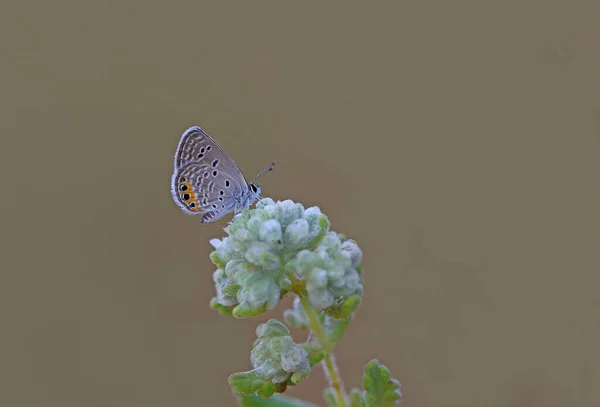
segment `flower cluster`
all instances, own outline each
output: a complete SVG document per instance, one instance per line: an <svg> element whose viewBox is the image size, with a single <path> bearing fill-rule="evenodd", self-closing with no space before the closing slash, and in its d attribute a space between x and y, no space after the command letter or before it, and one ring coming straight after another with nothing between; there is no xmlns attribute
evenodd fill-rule
<svg viewBox="0 0 600 407"><path fill-rule="evenodd" d="M342 243L340 238L335 232L330 232L325 235L314 249L300 251L297 256L286 264L286 268L291 272L295 272L300 278L306 279L306 288L311 305L318 310L329 308L335 304L336 299L342 299L354 295L362 295L362 282L358 271L362 257L362 252L354 241L348 240Z"/></svg>
<svg viewBox="0 0 600 407"><path fill-rule="evenodd" d="M275 202L268 198L258 203L255 209L237 214L232 223L225 229L229 236L220 241L215 238L212 242L216 249L211 255L212 262L218 267L213 276L217 293L210 305L222 313L236 317L249 317L258 315L275 306L283 295L291 290L295 281L301 281L312 306L322 311L336 306L345 298L362 296L362 283L360 275L361 250L354 241L345 238L329 230L329 221L318 207L305 208L300 204L289 200Z"/></svg>
<svg viewBox="0 0 600 407"><path fill-rule="evenodd" d="M251 362L253 367L251 371L232 374L229 379L230 384L240 393L249 395L256 393L263 396L271 396L274 392L284 390L287 385L294 385L308 376L311 366L307 352L304 347L294 342L289 331L280 321L271 320L258 326L256 330L257 338L251 352Z"/></svg>

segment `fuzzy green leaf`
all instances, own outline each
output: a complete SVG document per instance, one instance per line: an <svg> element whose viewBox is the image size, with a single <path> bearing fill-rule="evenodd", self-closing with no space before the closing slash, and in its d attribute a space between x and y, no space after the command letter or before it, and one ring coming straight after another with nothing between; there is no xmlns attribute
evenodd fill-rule
<svg viewBox="0 0 600 407"><path fill-rule="evenodd" d="M209 256L211 260L217 267L221 269L225 269L227 262L216 252L212 252Z"/></svg>
<svg viewBox="0 0 600 407"><path fill-rule="evenodd" d="M210 302L210 308L217 310L222 316L232 317L232 313L235 306L227 306L221 305L216 297L213 297Z"/></svg>
<svg viewBox="0 0 600 407"><path fill-rule="evenodd" d="M284 311L284 319L288 325L296 328L307 329L309 328L309 322L302 306L300 298L296 297L293 302L292 308Z"/></svg>
<svg viewBox="0 0 600 407"><path fill-rule="evenodd" d="M366 405L365 396L363 392L362 392L357 391L359 390L353 389L350 395L350 401L349 406L352 407L365 407Z"/></svg>
<svg viewBox="0 0 600 407"><path fill-rule="evenodd" d="M335 394L334 393L331 389L325 389L324 392L324 398L328 407L337 407L337 403Z"/></svg>
<svg viewBox="0 0 600 407"><path fill-rule="evenodd" d="M378 360L375 359L366 364L363 377L363 388L366 392L365 397L367 407L390 407L396 404L400 401L402 396L400 383L396 380L392 378L389 369L384 365L380 364Z"/></svg>
<svg viewBox="0 0 600 407"><path fill-rule="evenodd" d="M325 355L325 353L321 345L317 343L312 342L303 344L303 348L305 349L308 354L308 359L311 367L322 361Z"/></svg>
<svg viewBox="0 0 600 407"><path fill-rule="evenodd" d="M257 396L248 396L240 395L238 399L239 405L242 407L319 407L315 405L301 400L276 394L271 397L267 399L262 398Z"/></svg>
<svg viewBox="0 0 600 407"><path fill-rule="evenodd" d="M353 312L357 309L361 302L361 297L358 295L352 295L341 300L325 310L326 314L331 317L340 320L345 320L351 318Z"/></svg>
<svg viewBox="0 0 600 407"><path fill-rule="evenodd" d="M248 396L256 394L263 398L267 398L273 395L277 389L277 385L268 380L266 380L258 375L254 371L244 372L231 374L228 379L230 386L238 393Z"/></svg>
<svg viewBox="0 0 600 407"><path fill-rule="evenodd" d="M309 248L313 248L317 246L317 245L326 233L330 226L330 222L326 216L325 215L321 215L318 219L317 223L320 230L319 232L312 240L308 245Z"/></svg>
<svg viewBox="0 0 600 407"><path fill-rule="evenodd" d="M290 331L284 324L277 320L271 319L257 327L257 337L264 339L273 338L283 336L290 336Z"/></svg>
<svg viewBox="0 0 600 407"><path fill-rule="evenodd" d="M245 301L236 306L232 308L232 316L240 319L242 318L255 317L265 312L267 308L266 303L258 307L253 307L249 306Z"/></svg>
<svg viewBox="0 0 600 407"><path fill-rule="evenodd" d="M335 320L331 320L331 324L327 328L327 334L330 344L337 343L341 338L350 322L350 319L342 321Z"/></svg>

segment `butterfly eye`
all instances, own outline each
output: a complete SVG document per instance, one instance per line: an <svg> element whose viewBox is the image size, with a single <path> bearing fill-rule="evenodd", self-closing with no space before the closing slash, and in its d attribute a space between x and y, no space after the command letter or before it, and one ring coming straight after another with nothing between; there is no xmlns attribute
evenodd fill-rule
<svg viewBox="0 0 600 407"><path fill-rule="evenodd" d="M257 188L254 184L250 184L250 187L255 194L257 192Z"/></svg>

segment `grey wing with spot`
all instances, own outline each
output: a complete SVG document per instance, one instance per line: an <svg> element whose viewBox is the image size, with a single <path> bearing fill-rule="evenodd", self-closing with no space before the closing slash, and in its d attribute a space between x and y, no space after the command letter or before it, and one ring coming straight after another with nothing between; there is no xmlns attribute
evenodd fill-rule
<svg viewBox="0 0 600 407"><path fill-rule="evenodd" d="M220 165L221 169L226 171L240 183L245 185L246 181L240 169L235 162L217 142L213 139L198 126L192 126L185 131L182 135L176 151L174 166L176 170L192 162L208 162L216 158L221 160Z"/></svg>
<svg viewBox="0 0 600 407"><path fill-rule="evenodd" d="M221 217L234 209L235 203L235 198L238 197L242 190L226 175L222 175L210 165L199 163L191 163L174 174L174 179L173 198L183 211L189 214L204 214L210 212L223 213ZM215 221L219 218L213 216ZM218 175L214 176L215 171Z"/></svg>
<svg viewBox="0 0 600 407"><path fill-rule="evenodd" d="M230 156L223 150L221 146L198 127L194 126L185 131L180 141L175 157L175 168L172 180L172 194L175 201L186 214L203 214L202 223L212 222L232 211L235 205L235 199L240 197L247 189L247 183L240 169Z"/></svg>

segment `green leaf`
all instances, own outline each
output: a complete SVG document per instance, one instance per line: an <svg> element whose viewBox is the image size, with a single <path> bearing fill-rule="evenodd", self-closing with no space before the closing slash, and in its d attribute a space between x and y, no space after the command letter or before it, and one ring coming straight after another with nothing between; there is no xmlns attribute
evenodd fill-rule
<svg viewBox="0 0 600 407"><path fill-rule="evenodd" d="M289 336L290 332L288 328L283 324L279 320L271 319L264 323L258 326L256 332L259 339L275 338L276 337Z"/></svg>
<svg viewBox="0 0 600 407"><path fill-rule="evenodd" d="M349 319L341 321L335 320L330 320L332 321L331 325L326 328L328 337L331 344L336 343L340 340L344 333L346 328L351 320Z"/></svg>
<svg viewBox="0 0 600 407"><path fill-rule="evenodd" d="M234 297L236 296L241 287L240 285L235 284L231 284L229 285L224 285L222 288L223 293L227 295L227 296Z"/></svg>
<svg viewBox="0 0 600 407"><path fill-rule="evenodd" d="M308 355L308 359L311 367L322 361L325 355L325 352L320 344L312 342L303 344L303 348L307 351Z"/></svg>
<svg viewBox="0 0 600 407"><path fill-rule="evenodd" d="M329 230L330 224L330 222L326 216L322 214L319 218L317 222L317 224L320 229L320 230L317 235L313 238L311 242L307 245L309 249L314 249Z"/></svg>
<svg viewBox="0 0 600 407"><path fill-rule="evenodd" d="M280 395L275 395L267 399L264 399L257 396L248 396L240 395L238 399L239 405L242 407L319 407L315 405L301 400Z"/></svg>
<svg viewBox="0 0 600 407"><path fill-rule="evenodd" d="M228 381L231 387L238 393L248 396L256 394L263 398L267 398L273 395L277 389L278 386L270 381L258 376L255 372L251 371L249 372L245 372L235 373L229 376Z"/></svg>
<svg viewBox="0 0 600 407"><path fill-rule="evenodd" d="M328 407L337 407L337 403L335 394L334 393L331 389L325 389L324 392L324 398Z"/></svg>
<svg viewBox="0 0 600 407"><path fill-rule="evenodd" d="M353 313L358 307L361 301L361 297L358 295L353 295L343 299L332 306L324 310L327 315L333 318L340 320L345 320L351 318Z"/></svg>
<svg viewBox="0 0 600 407"><path fill-rule="evenodd" d="M225 306L219 303L217 297L213 297L210 302L210 308L217 310L221 315L229 317L232 317L232 313L234 308L236 307L235 305L231 306Z"/></svg>
<svg viewBox="0 0 600 407"><path fill-rule="evenodd" d="M307 318L306 314L301 304L300 297L296 296L293 302L292 308L284 311L284 319L288 325L296 328L307 329L309 328L309 322Z"/></svg>
<svg viewBox="0 0 600 407"><path fill-rule="evenodd" d="M359 391L355 389L353 389L350 395L350 402L349 406L352 407L365 407L366 405L365 397L364 393Z"/></svg>
<svg viewBox="0 0 600 407"><path fill-rule="evenodd" d="M209 256L211 260L217 267L221 269L225 269L227 262L221 258L222 257L218 255L216 251L213 251Z"/></svg>
<svg viewBox="0 0 600 407"><path fill-rule="evenodd" d="M401 387L398 381L392 378L389 369L384 365L380 364L378 360L375 359L366 364L363 377L363 387L365 391L366 407L390 407L396 404L400 401L402 396L401 391Z"/></svg>
<svg viewBox="0 0 600 407"><path fill-rule="evenodd" d="M261 306L257 307L250 307L247 301L243 301L243 302L236 306L232 310L232 316L236 318L240 318L255 317L265 312L267 308L267 304L266 303Z"/></svg>

